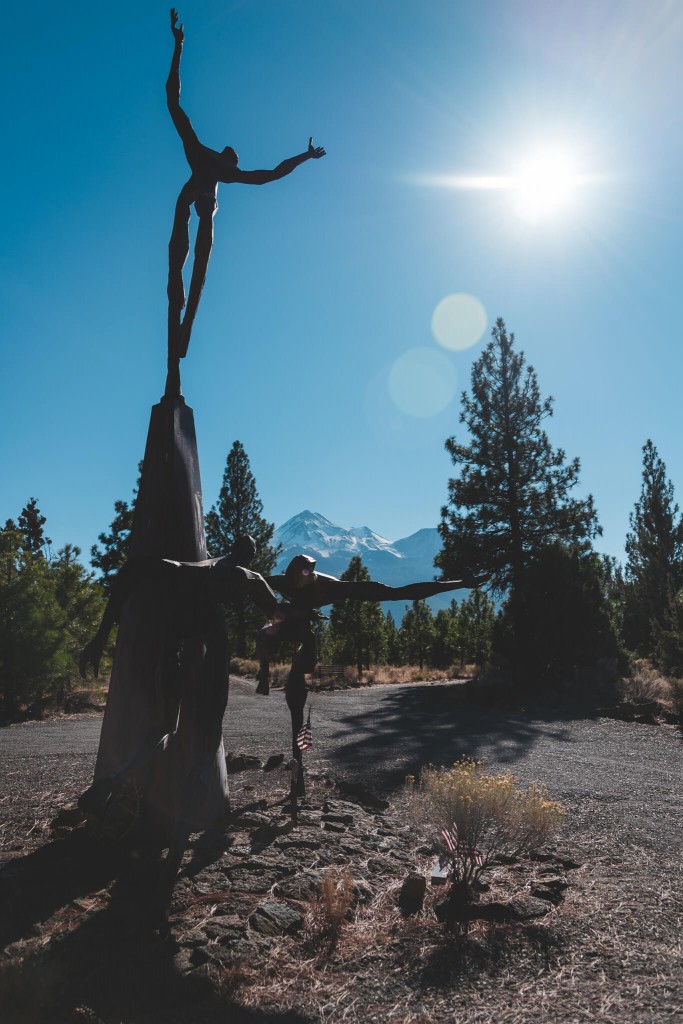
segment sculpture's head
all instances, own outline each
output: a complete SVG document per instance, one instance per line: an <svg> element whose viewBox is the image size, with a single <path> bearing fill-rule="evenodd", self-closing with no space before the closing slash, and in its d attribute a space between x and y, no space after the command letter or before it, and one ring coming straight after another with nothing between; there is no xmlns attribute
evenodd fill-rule
<svg viewBox="0 0 683 1024"><path fill-rule="evenodd" d="M290 562L285 571L285 578L290 586L294 589L299 589L313 582L315 578L315 572L316 560L309 556L301 554L294 557Z"/></svg>
<svg viewBox="0 0 683 1024"><path fill-rule="evenodd" d="M224 162L228 170L233 170L238 164L239 157L235 150L231 146L226 146L221 152L221 158Z"/></svg>
<svg viewBox="0 0 683 1024"><path fill-rule="evenodd" d="M231 556L232 564L248 568L256 554L256 544L254 538L249 535L242 535L237 537L233 545Z"/></svg>

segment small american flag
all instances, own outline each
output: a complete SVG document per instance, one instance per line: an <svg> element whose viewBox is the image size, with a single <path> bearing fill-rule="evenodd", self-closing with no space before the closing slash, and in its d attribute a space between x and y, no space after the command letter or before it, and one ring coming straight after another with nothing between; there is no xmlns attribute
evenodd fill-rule
<svg viewBox="0 0 683 1024"><path fill-rule="evenodd" d="M297 735L296 742L298 747L302 752L312 747L313 743L313 739L311 725L311 713L309 708L308 719Z"/></svg>
<svg viewBox="0 0 683 1024"><path fill-rule="evenodd" d="M460 841L456 825L453 823L450 828L444 828L440 831L450 854L470 860L475 865L480 866L484 863L481 853L473 847L463 843Z"/></svg>

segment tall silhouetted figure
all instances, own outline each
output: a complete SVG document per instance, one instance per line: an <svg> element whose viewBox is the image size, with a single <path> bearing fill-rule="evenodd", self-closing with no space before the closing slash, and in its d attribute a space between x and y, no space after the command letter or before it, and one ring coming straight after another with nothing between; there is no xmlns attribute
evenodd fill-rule
<svg viewBox="0 0 683 1024"><path fill-rule="evenodd" d="M283 161L271 170L244 171L238 168L238 154L228 145L220 152L209 148L200 142L187 115L180 106L180 61L184 38L183 26L178 23L178 12L171 8L171 24L175 45L166 87L168 110L182 141L191 174L177 198L173 228L169 244L168 308L168 371L166 395L180 395L179 359L185 357L204 283L213 243L213 218L217 208L217 182L260 185L282 178L308 159L317 159L325 155L323 147L314 147L310 138L307 151ZM189 293L186 300L182 273L189 251L189 225L192 203L199 219Z"/></svg>

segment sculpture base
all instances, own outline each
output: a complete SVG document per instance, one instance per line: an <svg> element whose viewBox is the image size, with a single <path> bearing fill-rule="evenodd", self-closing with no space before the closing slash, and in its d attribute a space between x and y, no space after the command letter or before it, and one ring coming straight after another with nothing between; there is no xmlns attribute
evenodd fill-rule
<svg viewBox="0 0 683 1024"><path fill-rule="evenodd" d="M182 812L188 826L197 831L223 821L229 809L228 784L222 740L201 772L201 783L189 801L187 792L188 780L196 775L197 755L206 747L199 733L197 699L200 694L204 647L200 639L185 640L181 656L178 693L170 694L162 674L165 616L158 584L148 583L139 588L124 605L118 632L108 698L102 728L95 773L96 780L128 770L140 786L145 807L167 834ZM181 396L165 396L152 410L130 544L130 556L150 556L185 561L199 561L207 558L199 467L193 414ZM154 741L170 730L173 735L165 750L155 749Z"/></svg>

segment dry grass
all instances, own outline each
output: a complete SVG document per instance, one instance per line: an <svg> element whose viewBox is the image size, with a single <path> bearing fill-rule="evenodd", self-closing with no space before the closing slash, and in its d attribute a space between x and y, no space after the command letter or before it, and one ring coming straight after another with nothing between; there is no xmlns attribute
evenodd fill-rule
<svg viewBox="0 0 683 1024"><path fill-rule="evenodd" d="M672 699L672 680L662 675L648 660L642 659L634 662L632 675L622 680L622 692L625 699L637 702L646 702L657 701L668 705Z"/></svg>
<svg viewBox="0 0 683 1024"><path fill-rule="evenodd" d="M477 676L479 669L474 663L462 666L452 666L445 669L424 668L414 665L399 666L383 665L372 665L364 670L360 679L356 668L351 666L339 666L339 672L332 677L325 675L324 683L342 688L351 687L381 685L397 685L416 682L444 681L455 679L470 679ZM230 673L245 678L255 678L258 671L258 662L250 659L231 658ZM290 668L290 663L278 663L270 665L271 686L275 688L284 687ZM312 673L312 682L317 682L316 673Z"/></svg>
<svg viewBox="0 0 683 1024"><path fill-rule="evenodd" d="M307 916L305 945L326 955L331 954L338 944L342 929L349 916L354 894L354 882L349 866L328 868L323 874L320 892L311 898Z"/></svg>

